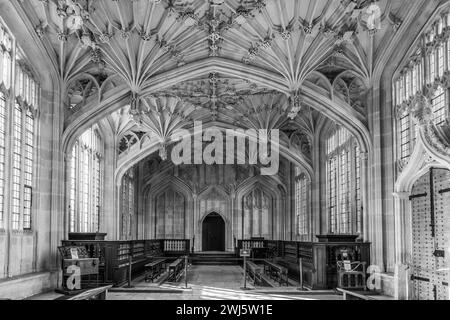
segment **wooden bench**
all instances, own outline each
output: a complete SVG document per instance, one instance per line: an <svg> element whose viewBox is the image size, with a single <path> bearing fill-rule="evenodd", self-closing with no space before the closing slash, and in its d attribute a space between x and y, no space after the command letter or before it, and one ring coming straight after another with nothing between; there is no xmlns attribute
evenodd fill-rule
<svg viewBox="0 0 450 320"><path fill-rule="evenodd" d="M272 262L268 260L264 260L264 272L268 275L273 279L279 282L279 283L281 287L284 283L287 286L289 286L288 275L288 269Z"/></svg>
<svg viewBox="0 0 450 320"><path fill-rule="evenodd" d="M156 260L151 262L145 265L145 282L149 282L149 281L153 282L156 278L160 277L161 275L164 271L164 265L166 261L166 259L158 259Z"/></svg>
<svg viewBox="0 0 450 320"><path fill-rule="evenodd" d="M168 280L178 282L183 272L184 266L184 259L182 258L180 258L170 264L169 267L169 273Z"/></svg>
<svg viewBox="0 0 450 320"><path fill-rule="evenodd" d="M262 267L261 267L250 261L247 261L246 264L246 270L250 277L253 281L253 285L256 285L257 282L260 283L262 282Z"/></svg>
<svg viewBox="0 0 450 320"><path fill-rule="evenodd" d="M64 300L106 300L106 298L108 290L112 288L112 285L107 285L109 286L105 286L84 291L76 295L70 297Z"/></svg>

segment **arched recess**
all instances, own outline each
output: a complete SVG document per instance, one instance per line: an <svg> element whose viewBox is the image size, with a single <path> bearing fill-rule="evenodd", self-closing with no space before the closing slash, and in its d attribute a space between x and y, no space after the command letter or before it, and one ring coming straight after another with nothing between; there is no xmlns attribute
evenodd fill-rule
<svg viewBox="0 0 450 320"><path fill-rule="evenodd" d="M139 231L143 235L145 239L160 239L164 238L185 239L192 239L192 230L193 200L192 190L182 180L170 175L166 175L156 180L147 181L143 188L143 195L144 209L139 224L143 226L143 230ZM165 200L171 198L173 199L165 204ZM172 201L173 205L169 205Z"/></svg>
<svg viewBox="0 0 450 320"><path fill-rule="evenodd" d="M398 225L395 219L398 208L398 194L392 202L392 194L395 194L395 184L396 174L395 170L396 152L396 131L394 123L385 122L384 119L396 119L395 110L393 106L394 97L392 87L395 79L415 49L421 36L436 15L445 4L423 0L411 1L411 9L398 27L385 41L384 50L380 50L375 60L371 81L372 93L368 95L373 100L372 111L378 117L369 117L369 121L374 122L372 131L374 138L373 143L374 151L378 158L376 162L371 158L369 162L373 177L379 177L383 175L391 178L383 183L374 184L370 194L370 203L372 215L369 240L372 244L372 263L381 266L385 266L387 272L394 272L395 266L402 262L396 259L396 248L389 244L396 243L398 233L383 231L385 225Z"/></svg>
<svg viewBox="0 0 450 320"><path fill-rule="evenodd" d="M418 180L433 169L439 169L450 170L450 162L446 162L436 156L436 152L429 152L430 148L424 135L424 128L422 127L418 136L416 145L408 163L397 179L394 187L395 209L394 213L395 223L395 246L396 260L398 268L403 271L404 278L400 279L395 279L397 291L395 297L401 299L409 299L413 298L413 282L409 280L413 272L411 268L413 248L412 237L412 208L411 199L413 187Z"/></svg>
<svg viewBox="0 0 450 320"><path fill-rule="evenodd" d="M34 180L39 182L33 192L32 207L36 218L32 222L35 235L30 234L34 242L23 239L23 244L27 243L33 247L34 254L29 258L33 259L33 272L40 272L57 269L60 262L57 255L60 242L65 237L64 216L60 213L64 211L64 188L63 153L60 147L62 131L60 120L63 114L60 105L61 100L60 96L61 88L58 71L58 63L50 45L43 42L35 31L35 24L29 19L27 10L22 5L28 5L28 1L1 1L1 17L28 58L29 65L37 76L40 88L40 96L39 111L36 118L36 126L37 148L35 156L36 164L34 174ZM12 257L16 253L12 246L2 256L7 266L12 261ZM57 275L52 273L50 282L57 281ZM27 255L26 251L22 251L22 255ZM22 243L21 239L18 243Z"/></svg>
<svg viewBox="0 0 450 320"><path fill-rule="evenodd" d="M297 241L306 242L314 241L316 232L315 231L315 222L312 208L312 196L313 194L311 177L309 177L307 172L301 168L294 169L295 174L293 182L293 188L292 193L294 198L292 204L291 228L292 239L296 239ZM300 221L305 225L307 225L300 229ZM303 198L302 188L306 188ZM320 220L318 214L316 220ZM305 200L305 204L301 202ZM302 233L299 232L302 228ZM298 196L296 195L298 190Z"/></svg>
<svg viewBox="0 0 450 320"><path fill-rule="evenodd" d="M233 212L231 209L231 197L222 186L211 186L196 196L196 209L194 213L194 230L195 238L194 245L196 250L202 251L203 249L202 237L203 233L203 221L210 213L216 213L221 216L225 223L225 247L227 251L232 251L234 247L232 233L232 216Z"/></svg>
<svg viewBox="0 0 450 320"><path fill-rule="evenodd" d="M368 163L369 153L364 150L364 144L357 136L353 135L347 124L338 122L334 122L330 119L324 118L319 122L315 142L316 153L315 156L319 174L314 177L316 182L315 184L316 188L315 192L320 200L318 205L321 218L316 218L313 224L313 229L318 234L325 234L330 232L330 220L329 213L327 209L328 185L326 172L327 162L327 140L331 133L338 128L345 128L355 140L356 145L354 149L350 144L343 144L350 154L349 165L351 170L350 193L351 199L355 199L356 193L355 174L357 165L355 160L359 157L360 163L359 171L360 175L359 187L360 193L360 201L362 213L360 222L361 228L359 235L361 240L368 241L368 232L370 221L370 215L372 211L370 204L369 182L371 178L369 172ZM353 215L358 215L358 208L355 204L355 208L351 207L349 212ZM352 223L353 233L358 233L354 226ZM351 201L351 205L356 201ZM355 221L358 221L355 216Z"/></svg>
<svg viewBox="0 0 450 320"><path fill-rule="evenodd" d="M248 228L245 230L249 225L251 216L248 214L253 210L249 206L245 206L245 199L250 196L253 191L258 190L262 191L267 196L269 196L270 203L264 205L269 207L268 217L271 217L266 224L269 228L268 232L262 234L261 236L271 239L280 240L285 240L286 224L289 221L287 216L284 215L285 211L287 190L285 186L279 184L271 177L265 176L263 177L254 177L247 180L236 189L236 193L234 201L235 203L234 228L235 232L234 236L238 239L247 239L252 236L252 235Z"/></svg>
<svg viewBox="0 0 450 320"><path fill-rule="evenodd" d="M131 93L127 85L123 85L113 89L106 93L104 99L99 103L95 98L88 99L88 103L73 114L65 121L65 129L62 138L62 150L65 152L70 149L78 137L86 130L94 124L109 115L114 111L130 104Z"/></svg>
<svg viewBox="0 0 450 320"><path fill-rule="evenodd" d="M372 140L370 132L365 123L364 117L358 112L354 110L351 106L335 97L333 101L326 98L322 95L318 95L313 92L315 92L313 88L304 88L305 96L305 102L312 107L323 114L329 119L345 127L358 141L362 151L370 153L372 149Z"/></svg>

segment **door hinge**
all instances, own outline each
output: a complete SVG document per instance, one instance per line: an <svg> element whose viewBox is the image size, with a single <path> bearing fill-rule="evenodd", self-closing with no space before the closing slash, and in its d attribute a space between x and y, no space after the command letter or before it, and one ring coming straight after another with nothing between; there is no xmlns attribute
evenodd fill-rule
<svg viewBox="0 0 450 320"><path fill-rule="evenodd" d="M411 278L411 280L415 281L414 280L425 282L430 282L430 279L422 277L420 277L412 275Z"/></svg>
<svg viewBox="0 0 450 320"><path fill-rule="evenodd" d="M445 250L435 250L433 254L436 258L445 258Z"/></svg>
<svg viewBox="0 0 450 320"><path fill-rule="evenodd" d="M428 195L428 193L421 193L423 194L411 195L409 198L410 201L415 199L418 198L427 197Z"/></svg>
<svg viewBox="0 0 450 320"><path fill-rule="evenodd" d="M450 192L450 188L448 188L446 189L441 190L440 189L439 194L449 193Z"/></svg>

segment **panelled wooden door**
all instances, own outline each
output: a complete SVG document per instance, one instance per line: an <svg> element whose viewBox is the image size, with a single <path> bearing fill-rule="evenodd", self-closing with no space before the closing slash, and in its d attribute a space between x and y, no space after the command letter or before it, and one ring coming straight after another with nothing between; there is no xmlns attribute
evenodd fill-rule
<svg viewBox="0 0 450 320"><path fill-rule="evenodd" d="M412 194L410 198L412 203L412 278L414 285L414 297L419 300L449 300L449 286L448 286L450 274L449 268L450 254L450 243L449 239L450 227L450 171L441 169L433 169L428 173L420 178L415 184L412 190Z"/></svg>
<svg viewBox="0 0 450 320"><path fill-rule="evenodd" d="M225 251L225 222L219 214L213 213L205 218L203 222L202 233L202 247L203 251Z"/></svg>

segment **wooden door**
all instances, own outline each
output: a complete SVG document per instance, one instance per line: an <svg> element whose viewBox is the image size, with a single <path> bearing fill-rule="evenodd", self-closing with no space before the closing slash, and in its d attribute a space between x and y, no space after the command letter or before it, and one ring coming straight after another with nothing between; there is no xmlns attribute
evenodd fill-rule
<svg viewBox="0 0 450 320"><path fill-rule="evenodd" d="M205 218L203 222L202 231L202 245L203 251L225 251L225 222L219 214L212 213Z"/></svg>
<svg viewBox="0 0 450 320"><path fill-rule="evenodd" d="M415 183L411 194L412 218L412 278L414 285L414 297L419 300L449 300L448 288L449 270L449 257L450 253L449 249L450 215L450 171L439 169L433 169Z"/></svg>

